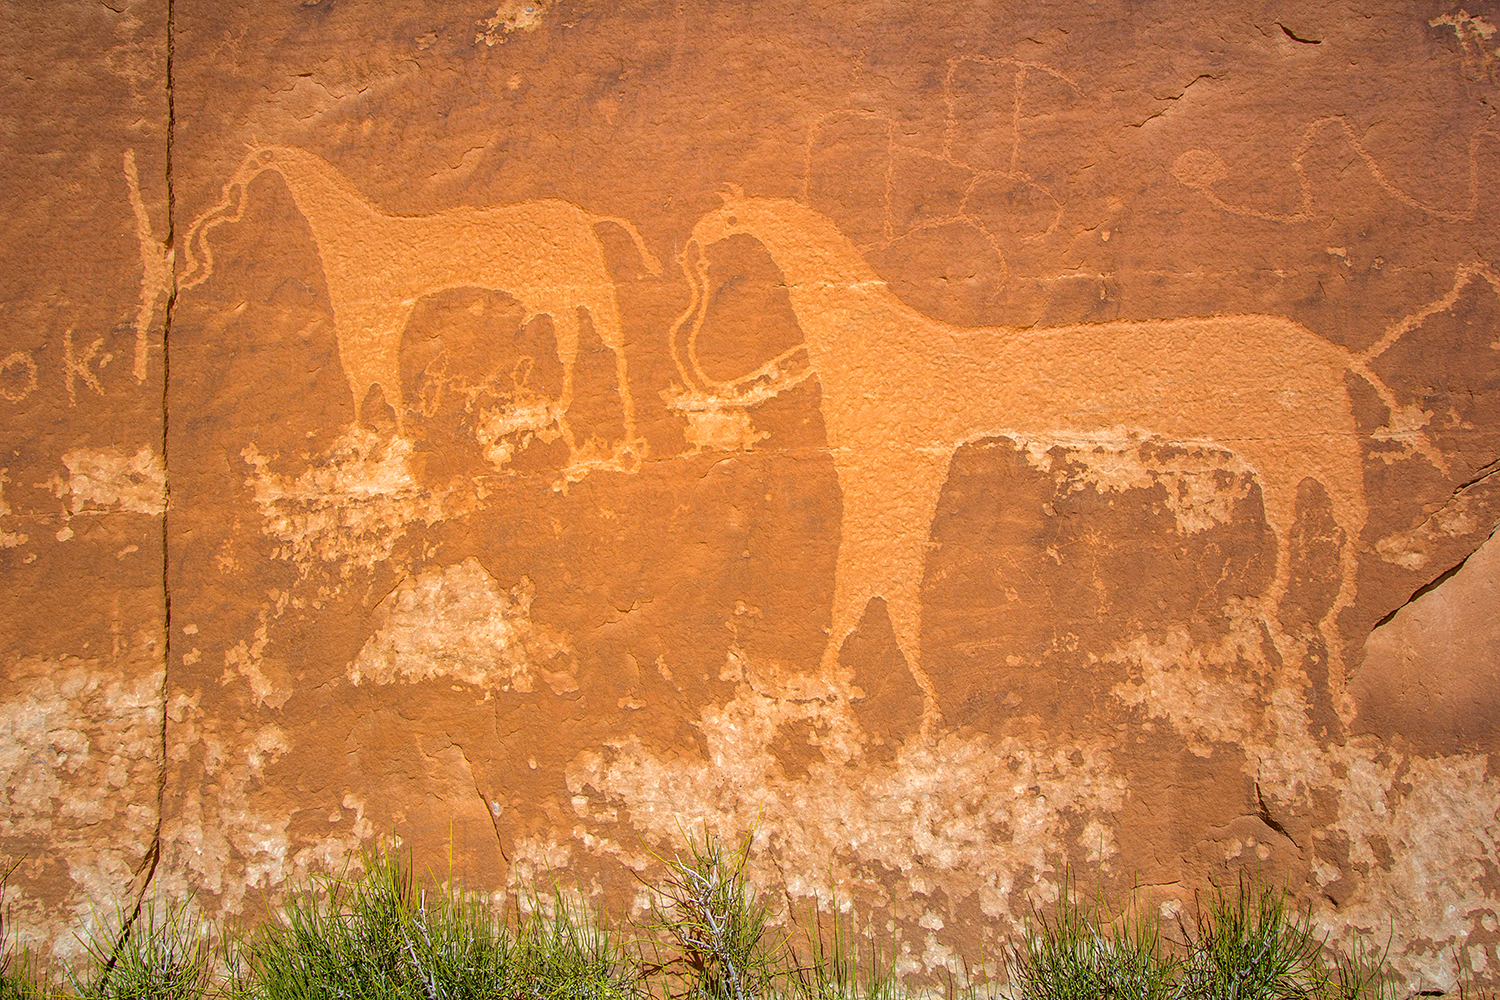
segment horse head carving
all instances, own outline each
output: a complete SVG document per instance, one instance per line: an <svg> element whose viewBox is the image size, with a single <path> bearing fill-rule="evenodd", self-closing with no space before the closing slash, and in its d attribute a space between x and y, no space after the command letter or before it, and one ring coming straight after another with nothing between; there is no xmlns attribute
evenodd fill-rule
<svg viewBox="0 0 1500 1000"><path fill-rule="evenodd" d="M706 248L734 236L759 234L775 223L774 213L767 211L768 200L747 197L740 186L726 183L717 193L722 205L704 215L695 225L678 260L692 294L688 307L672 326L669 335L672 357L687 390L677 401L680 409L695 410L749 407L795 386L812 374L811 366L804 364L795 371L786 371L786 363L807 350L803 343L780 354L745 375L726 381L713 379L704 372L697 354L697 342L712 297ZM691 322L684 342L682 330Z"/></svg>
<svg viewBox="0 0 1500 1000"><path fill-rule="evenodd" d="M239 221L244 210L248 185L265 170L277 168L280 163L294 159L301 152L288 147L270 146L252 146L236 170L222 187L220 200L193 220L184 240L185 269L178 282L179 289L192 288L204 282L210 276L213 266L212 251L207 239L209 231L221 225Z"/></svg>

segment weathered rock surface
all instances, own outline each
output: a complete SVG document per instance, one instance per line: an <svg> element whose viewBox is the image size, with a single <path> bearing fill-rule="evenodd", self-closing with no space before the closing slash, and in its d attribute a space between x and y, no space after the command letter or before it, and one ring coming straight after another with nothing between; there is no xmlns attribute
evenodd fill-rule
<svg viewBox="0 0 1500 1000"><path fill-rule="evenodd" d="M166 622L162 564L164 493L162 328L171 280L167 189L166 10L162 4L139 4L119 14L100 4L8 5L0 78L5 179L0 186L3 340L0 344L0 564L6 595L0 613L0 853L21 861L6 893L13 929L21 942L50 942L63 953L78 947L72 931L91 918L90 903L132 898L154 870L162 770L163 672Z"/></svg>
<svg viewBox="0 0 1500 1000"><path fill-rule="evenodd" d="M55 940L90 899L187 890L212 914L254 916L291 883L393 833L431 865L498 888L562 866L610 901L631 904L651 849L671 849L684 824L758 836L797 896L838 892L891 914L906 969L930 974L1006 932L1073 867L1172 907L1210 879L1245 869L1292 883L1332 935L1375 934L1412 982L1447 988L1461 965L1488 982L1500 967L1500 780L1491 773L1500 691L1494 530L1500 517L1500 267L1493 186L1500 174L1496 13L1434 4L1247 6L1092 3L893 5L278 2L247 8L174 0L158 0L61 16L16 10L7 54L5 343L0 346L4 568L0 851L28 858L16 884L26 933Z"/></svg>

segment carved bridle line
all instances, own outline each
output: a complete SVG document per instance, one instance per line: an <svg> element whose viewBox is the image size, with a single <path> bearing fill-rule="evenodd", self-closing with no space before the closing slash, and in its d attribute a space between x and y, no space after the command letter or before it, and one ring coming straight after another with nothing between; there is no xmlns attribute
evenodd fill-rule
<svg viewBox="0 0 1500 1000"><path fill-rule="evenodd" d="M685 311L672 325L669 334L671 356L689 394L683 401L683 408L702 409L751 406L795 387L814 373L810 363L794 374L785 372L781 366L797 354L807 354L807 344L802 342L782 352L747 374L728 380L714 380L703 371L697 352L697 342L708 311L710 282L707 257L696 241L690 241L678 260L691 291L691 298ZM691 320L692 324L687 334L685 350L680 345L683 327ZM695 261L690 268L688 260L690 253Z"/></svg>

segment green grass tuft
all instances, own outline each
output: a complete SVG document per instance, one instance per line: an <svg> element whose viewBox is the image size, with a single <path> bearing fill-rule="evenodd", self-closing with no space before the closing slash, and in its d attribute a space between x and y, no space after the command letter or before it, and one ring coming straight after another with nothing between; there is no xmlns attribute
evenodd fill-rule
<svg viewBox="0 0 1500 1000"><path fill-rule="evenodd" d="M873 928L868 923L862 931L853 910L843 915L836 896L826 923L822 911L816 908L809 914L808 926L804 928L805 950L788 941L783 961L786 968L784 989L789 1000L906 1000L911 995L894 971L894 954L881 948Z"/></svg>
<svg viewBox="0 0 1500 1000"><path fill-rule="evenodd" d="M1217 887L1200 906L1195 929L1186 942L1174 945L1164 940L1154 919L1143 915L1110 920L1101 905L1084 906L1066 881L1055 915L1035 917L1021 942L1011 947L1007 960L1014 1000L1339 1000L1382 1000L1391 994L1382 973L1384 957L1357 947L1352 954L1333 953L1313 930L1309 918L1288 909L1285 891L1241 881L1234 894Z"/></svg>
<svg viewBox="0 0 1500 1000"><path fill-rule="evenodd" d="M1056 913L1051 918L1037 913L1028 924L1023 939L1011 946L1005 960L1017 1000L1088 1000L1111 998L1142 1000L1165 1000L1182 995L1178 974L1182 964L1164 945L1156 921L1141 915L1111 921L1099 903L1086 907L1078 898L1069 881L1065 880Z"/></svg>
<svg viewBox="0 0 1500 1000"><path fill-rule="evenodd" d="M831 915L816 907L790 936L773 926L771 908L749 880L750 838L730 850L708 835L687 840L686 853L660 859L664 873L651 885L658 920L630 945L584 904L561 893L524 895L508 917L487 898L449 885L427 890L415 884L409 867L389 852L368 854L358 875L317 878L285 901L282 914L242 939L215 941L186 903L145 902L84 940L88 961L66 974L66 990L48 979L28 954L13 955L5 924L4 887L9 871L0 871L0 1000L439 1000L912 1000L913 995L896 974L895 946L834 902ZM1233 892L1218 887L1201 899L1196 920L1176 942L1165 939L1154 917L1134 906L1113 917L1101 903L1084 904L1066 879L1057 907L1031 917L1022 936L1003 951L1009 987L1000 992L948 981L948 1000L1079 1000L1385 1000L1395 994L1384 974L1384 956L1356 945L1339 953L1314 931L1308 917L1291 908L1288 893L1242 880Z"/></svg>
<svg viewBox="0 0 1500 1000"><path fill-rule="evenodd" d="M1212 1000L1281 1000L1306 997L1321 1000L1378 1000L1386 995L1381 969L1384 960L1358 950L1352 955L1325 958L1326 942L1313 931L1309 917L1287 910L1287 893L1241 879L1234 895L1217 886L1201 909L1186 976L1191 996Z"/></svg>
<svg viewBox="0 0 1500 1000"><path fill-rule="evenodd" d="M760 1000L773 994L780 948L770 933L770 909L749 883L746 871L752 834L736 850L726 851L716 837L707 835L700 841L688 834L686 854L662 860L667 871L655 888L658 912L665 914L660 926L674 942L680 953L676 961L664 965L680 985L672 995L701 1000Z"/></svg>
<svg viewBox="0 0 1500 1000"><path fill-rule="evenodd" d="M213 967L212 943L206 926L195 917L189 902L165 903L146 898L132 914L120 912L102 927L82 939L89 960L83 971L69 970L67 977L74 995L82 1000L196 1000L206 994Z"/></svg>
<svg viewBox="0 0 1500 1000"><path fill-rule="evenodd" d="M52 991L35 957L23 949L19 954L14 951L10 935L8 904L5 897L8 880L21 862L17 858L0 872L0 1000L41 1000Z"/></svg>
<svg viewBox="0 0 1500 1000"><path fill-rule="evenodd" d="M547 898L534 893L529 900L529 915L519 920L515 982L515 994L533 1000L644 1000L646 993L640 970L641 966L607 924L596 918L581 902L571 902L559 891Z"/></svg>
<svg viewBox="0 0 1500 1000"><path fill-rule="evenodd" d="M408 869L389 854L368 855L361 878L318 879L317 890L291 899L281 925L264 925L248 942L241 995L250 1000L478 1000L634 1000L639 994L632 965L608 930L561 896L530 899L529 912L510 927L484 897L450 887L429 892L415 889Z"/></svg>

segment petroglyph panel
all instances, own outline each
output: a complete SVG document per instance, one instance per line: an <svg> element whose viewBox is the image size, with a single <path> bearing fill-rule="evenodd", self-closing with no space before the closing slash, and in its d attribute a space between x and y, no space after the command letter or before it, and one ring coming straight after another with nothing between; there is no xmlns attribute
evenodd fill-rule
<svg viewBox="0 0 1500 1000"><path fill-rule="evenodd" d="M902 971L934 978L975 958L1056 893L1069 866L1172 910L1209 881L1247 869L1288 883L1335 938L1393 935L1393 962L1414 987L1448 988L1461 961L1487 983L1500 971L1500 798L1489 770L1497 650L1483 633L1500 490L1500 260L1492 186L1500 175L1494 12L1434 4L1240 10L1082 2L988 6L284 2L245 11L175 0L168 115L165 4L13 25L8 123L6 338L0 350L0 555L14 599L4 615L4 699L17 804L0 851L97 842L74 789L109 781L128 837L77 870L22 869L27 933L48 939L92 893L189 890L209 915L256 917L292 882L395 834L418 862L497 889L563 866L601 900L631 906L653 856L694 825L755 838L795 900L834 893L890 920Z"/></svg>

